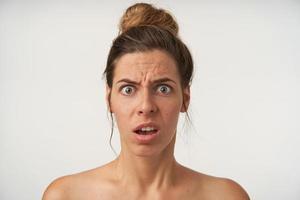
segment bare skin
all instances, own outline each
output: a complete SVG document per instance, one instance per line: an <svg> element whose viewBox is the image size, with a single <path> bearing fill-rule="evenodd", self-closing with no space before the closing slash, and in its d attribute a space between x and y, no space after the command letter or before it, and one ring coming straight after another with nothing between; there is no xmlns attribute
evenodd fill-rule
<svg viewBox="0 0 300 200"><path fill-rule="evenodd" d="M110 101L110 109L114 114L120 134L121 152L117 159L101 167L80 173L59 178L50 184L44 194L43 200L79 200L83 199L96 200L109 200L113 199L128 200L134 200L138 199L149 200L171 199L176 200L215 200L219 199L226 200L248 200L249 198L244 189L232 180L209 176L189 169L177 163L174 157L174 148L176 137L176 130L179 113L185 111L189 104L189 87L182 88L179 74L173 58L163 51L155 50L149 52L125 54L116 64L112 89L107 86L107 101ZM158 129L155 139L140 141L133 130L139 125L150 122ZM111 93L111 99L108 98Z"/></svg>

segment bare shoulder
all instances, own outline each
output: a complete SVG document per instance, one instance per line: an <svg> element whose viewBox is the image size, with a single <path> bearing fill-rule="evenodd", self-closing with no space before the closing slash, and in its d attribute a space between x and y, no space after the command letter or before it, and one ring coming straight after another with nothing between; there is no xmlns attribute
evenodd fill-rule
<svg viewBox="0 0 300 200"><path fill-rule="evenodd" d="M243 187L236 182L232 180L227 178L223 178L212 176L194 171L190 169L187 169L189 175L189 180L192 180L195 187L195 194L198 198L196 199L212 199L233 200L250 200L250 199L247 193L243 188Z"/></svg>
<svg viewBox="0 0 300 200"><path fill-rule="evenodd" d="M217 193L218 196L222 197L222 199L227 200L250 200L250 199L247 193L243 188L241 188L243 187L233 180L226 178L224 178L214 177L215 181L216 182L212 185L215 187L215 191L219 191Z"/></svg>
<svg viewBox="0 0 300 200"><path fill-rule="evenodd" d="M243 187L233 180L227 178L223 178L206 175L202 174L202 179L206 183L204 187L207 192L207 195L211 197L213 199L234 200L250 200L250 199L247 193L243 188Z"/></svg>
<svg viewBox="0 0 300 200"><path fill-rule="evenodd" d="M102 192L98 188L107 184L106 177L107 171L106 166L102 166L97 168L70 175L65 176L58 178L51 182L44 192L42 200L65 200L74 199L75 195L77 199L81 199L81 195L84 200L84 196L88 193L95 196L95 192Z"/></svg>
<svg viewBox="0 0 300 200"><path fill-rule="evenodd" d="M68 175L70 176L66 176L58 178L51 183L50 184L46 189L43 195L43 196L42 200L67 200L68 198L68 187L69 189L71 182L72 184L72 175Z"/></svg>

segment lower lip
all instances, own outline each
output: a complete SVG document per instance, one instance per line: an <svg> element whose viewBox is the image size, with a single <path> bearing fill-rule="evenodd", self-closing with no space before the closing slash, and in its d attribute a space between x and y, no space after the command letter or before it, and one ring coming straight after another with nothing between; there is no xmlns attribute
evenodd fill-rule
<svg viewBox="0 0 300 200"><path fill-rule="evenodd" d="M159 132L160 131L156 131L156 132L151 134L145 135L134 133L135 135L135 139L140 143L150 143L152 141L158 136Z"/></svg>

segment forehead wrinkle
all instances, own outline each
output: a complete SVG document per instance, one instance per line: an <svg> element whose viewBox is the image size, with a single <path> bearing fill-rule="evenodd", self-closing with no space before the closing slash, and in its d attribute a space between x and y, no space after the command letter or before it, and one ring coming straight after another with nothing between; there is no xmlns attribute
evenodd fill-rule
<svg viewBox="0 0 300 200"><path fill-rule="evenodd" d="M125 78L129 79L136 82L137 84L142 85L146 85L150 84L156 80L163 77L168 77L171 79L172 75L170 73L170 69L164 65L153 63L149 63L146 65L132 65L131 69L130 70L123 68L123 69L119 74L121 75L119 79L119 80Z"/></svg>
<svg viewBox="0 0 300 200"><path fill-rule="evenodd" d="M166 68L160 65L162 64L156 63L151 63L149 66L148 64L149 68L147 69L145 69L145 66L140 66L143 67L141 71L140 72L141 79L143 83L151 82L149 83L151 83L153 78L157 77L157 75L159 76L163 76L167 70L163 70Z"/></svg>
<svg viewBox="0 0 300 200"><path fill-rule="evenodd" d="M170 61L169 57L162 54L157 55L156 51L149 53L139 53L129 54L120 59L116 69L117 73L116 74L118 80L125 79L123 78L132 80L136 82L140 85L143 83L150 82L150 83L154 81L154 79L158 79L161 77L169 77L176 80L178 76L177 71L176 64L174 69L173 65L175 64L172 60Z"/></svg>

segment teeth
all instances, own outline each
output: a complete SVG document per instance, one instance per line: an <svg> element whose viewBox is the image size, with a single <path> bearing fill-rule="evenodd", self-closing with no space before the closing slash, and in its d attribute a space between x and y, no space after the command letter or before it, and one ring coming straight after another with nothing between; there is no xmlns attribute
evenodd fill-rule
<svg viewBox="0 0 300 200"><path fill-rule="evenodd" d="M154 131L156 129L152 127L144 127L140 130L145 131Z"/></svg>

